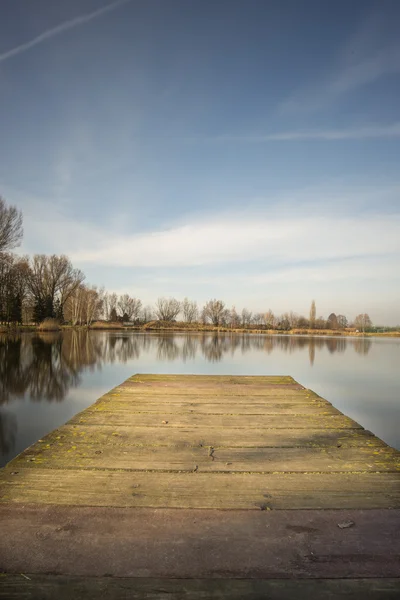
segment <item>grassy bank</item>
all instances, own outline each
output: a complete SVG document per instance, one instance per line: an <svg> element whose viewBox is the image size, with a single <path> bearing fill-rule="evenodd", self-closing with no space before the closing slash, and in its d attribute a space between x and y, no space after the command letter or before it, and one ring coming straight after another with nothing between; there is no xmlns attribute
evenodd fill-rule
<svg viewBox="0 0 400 600"><path fill-rule="evenodd" d="M200 324L196 323L154 321L141 325L123 324L119 322L108 322L101 321L92 323L89 327L83 326L62 325L61 330L76 329L87 329L103 331L132 331L153 333L160 332L195 333L219 333L248 334L282 335L305 336L337 336L370 337L400 337L400 331L380 332L361 332L351 328L337 330L329 329L301 329L297 328L290 330L264 329L258 328L235 328ZM0 333L10 333L40 331L42 326L28 325L22 325L20 326L0 326Z"/></svg>

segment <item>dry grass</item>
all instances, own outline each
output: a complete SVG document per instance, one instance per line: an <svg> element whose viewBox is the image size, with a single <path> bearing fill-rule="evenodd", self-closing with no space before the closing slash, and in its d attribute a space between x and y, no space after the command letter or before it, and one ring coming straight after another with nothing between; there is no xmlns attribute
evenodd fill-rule
<svg viewBox="0 0 400 600"><path fill-rule="evenodd" d="M51 318L45 318L43 322L39 324L38 329L40 331L58 331L61 329L60 324L57 319Z"/></svg>
<svg viewBox="0 0 400 600"><path fill-rule="evenodd" d="M120 330L124 328L121 322L116 322L100 321L96 321L91 324L89 328L91 329L102 330L116 330L116 329Z"/></svg>

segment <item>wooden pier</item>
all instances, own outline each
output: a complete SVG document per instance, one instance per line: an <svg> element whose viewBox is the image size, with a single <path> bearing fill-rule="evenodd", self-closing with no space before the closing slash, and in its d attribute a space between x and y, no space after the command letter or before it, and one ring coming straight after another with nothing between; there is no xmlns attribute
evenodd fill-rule
<svg viewBox="0 0 400 600"><path fill-rule="evenodd" d="M100 597L113 598L274 598L319 598L325 590L333 598L399 598L400 588L400 454L316 394L294 381L291 377L136 375L111 391L66 424L37 442L0 470L0 572L0 598Z"/></svg>

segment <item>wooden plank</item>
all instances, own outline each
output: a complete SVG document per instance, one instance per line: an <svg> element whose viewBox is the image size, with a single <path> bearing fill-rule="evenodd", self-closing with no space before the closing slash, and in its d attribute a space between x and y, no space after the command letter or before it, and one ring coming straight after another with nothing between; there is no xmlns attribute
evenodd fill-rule
<svg viewBox="0 0 400 600"><path fill-rule="evenodd" d="M314 396L320 398L315 394L313 394L303 388L295 388L283 386L267 387L249 385L244 387L238 386L203 386L199 385L195 387L181 384L180 386L162 385L154 386L144 385L129 385L123 384L109 391L110 395L114 393L132 395L168 397L177 395L183 397L196 395L201 396L224 397L231 398L247 396L267 398L270 397L300 397L305 398Z"/></svg>
<svg viewBox="0 0 400 600"><path fill-rule="evenodd" d="M0 481L0 503L27 503L61 505L126 507L230 509L287 509L291 510L314 509L349 509L400 508L400 483L398 474L381 473L367 474L354 473L326 474L290 474L198 473L133 472L123 471L95 470L20 469L17 474L9 468L5 468Z"/></svg>
<svg viewBox="0 0 400 600"><path fill-rule="evenodd" d="M192 426L212 428L237 428L242 430L246 428L295 429L332 429L336 428L341 429L349 428L354 429L362 427L353 420L343 415L287 415L283 416L279 415L209 415L192 413L182 414L173 414L165 406L165 412L152 414L126 412L99 411L87 409L73 418L70 422L75 424L110 425L114 426L123 425L128 425L132 427L155 426L166 427L181 427ZM167 425L162 423L168 421Z"/></svg>
<svg viewBox="0 0 400 600"><path fill-rule="evenodd" d="M38 440L40 444L66 443L67 439L73 443L83 440L88 444L98 445L101 449L104 445L119 445L123 447L138 446L162 446L195 447L199 445L217 447L275 447L279 448L292 447L340 447L344 448L367 447L381 448L387 446L383 441L366 430L362 429L294 429L290 430L280 429L267 429L255 428L242 430L239 437L237 429L225 428L219 430L192 426L182 428L172 427L132 427L124 425L116 427L106 424L99 426L72 425L67 424Z"/></svg>
<svg viewBox="0 0 400 600"><path fill-rule="evenodd" d="M255 375L250 376L242 375L223 375L173 374L144 374L138 373L127 379L125 383L131 382L136 383L147 383L167 385L167 384L176 385L192 383L197 385L204 384L216 386L235 385L245 386L250 385L266 386L271 385L294 385L298 386L301 385L290 376L270 375L271 376Z"/></svg>
<svg viewBox="0 0 400 600"><path fill-rule="evenodd" d="M76 577L68 575L52 575L29 573L24 575L18 574L2 574L0 581L0 598L7 600L63 600L74 598L81 600L142 600L146 598L154 600L217 600L225 599L234 600L260 600L261 598L271 600L288 600L293 598L313 600L327 599L366 600L398 600L400 593L400 578L330 579L176 579L140 577L136 578L118 577Z"/></svg>
<svg viewBox="0 0 400 600"><path fill-rule="evenodd" d="M303 403L309 405L321 404L328 405L332 404L321 397L302 394L246 394L236 395L203 393L197 389L190 393L173 393L160 391L143 393L143 391L138 391L132 390L128 392L124 390L115 389L99 398L102 400L116 400L128 402L133 402L160 403L189 402L194 401L200 403L232 403L239 404L246 403L262 404L291 402L289 403Z"/></svg>
<svg viewBox="0 0 400 600"><path fill-rule="evenodd" d="M1 535L0 540L0 570L16 573L71 573L78 576L143 577L219 578L224 577L264 579L272 578L375 577L400 577L400 538L396 534L400 527L400 510L336 510L278 511L242 510L232 511L210 510L176 510L172 509L56 506L24 504L0 504ZM338 524L350 520L356 524L352 528L340 529Z"/></svg>
<svg viewBox="0 0 400 600"><path fill-rule="evenodd" d="M128 413L163 413L167 409L170 414L182 414L196 412L196 414L208 414L269 415L275 414L282 415L340 415L342 414L339 410L328 404L317 404L275 403L262 404L260 403L255 404L246 402L232 404L226 403L208 403L192 401L183 402L179 401L169 402L168 404L158 403L148 403L137 400L129 402L115 398L109 399L102 399L98 401L87 410L88 413L92 411L104 411Z"/></svg>
<svg viewBox="0 0 400 600"><path fill-rule="evenodd" d="M59 572L92 575L184 577L286 577L373 576L377 573L389 577L399 575L397 538L395 534L400 516L400 509L400 453L388 446L324 400L289 377L171 376L139 375L115 388L63 427L46 436L13 460L0 474L0 504L4 525L0 539L0 569L21 573L31 564L33 572ZM222 597L208 581L199 598ZM67 597L81 597L90 587L82 586ZM99 588L97 579L95 597L106 597L107 588ZM356 525L344 530L337 525L351 519ZM133 590L122 587L117 590L130 598ZM235 597L236 588L228 588L228 598ZM236 597L248 597L242 586ZM190 599L199 589L188 587ZM8 588L6 598L13 594L13 582ZM174 597L173 588L167 588L168 597ZM300 595L297 580L294 597Z"/></svg>
<svg viewBox="0 0 400 600"><path fill-rule="evenodd" d="M320 449L312 448L239 448L183 447L136 446L129 449L114 445L96 446L74 438L70 438L61 443L47 444L37 444L28 449L11 462L8 466L16 470L27 467L35 468L82 469L119 469L143 471L173 471L226 472L318 472L400 472L400 458L397 452L390 448L349 448Z"/></svg>

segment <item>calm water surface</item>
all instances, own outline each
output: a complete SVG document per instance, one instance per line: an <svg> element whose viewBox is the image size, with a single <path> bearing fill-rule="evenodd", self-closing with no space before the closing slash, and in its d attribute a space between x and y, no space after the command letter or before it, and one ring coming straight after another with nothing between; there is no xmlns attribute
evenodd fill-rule
<svg viewBox="0 0 400 600"><path fill-rule="evenodd" d="M322 337L318 338L285 336L210 334L175 334L161 335L124 332L105 332L68 331L58 334L25 334L13 337L0 335L0 466L5 464L20 452L94 402L97 398L135 373L178 373L260 375L291 375L302 384L329 400L338 408L393 446L400 449L400 338L358 338Z"/></svg>

